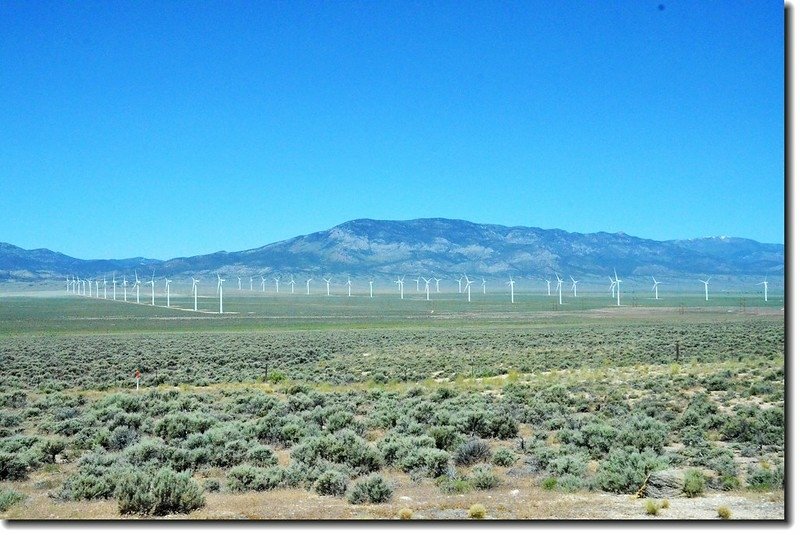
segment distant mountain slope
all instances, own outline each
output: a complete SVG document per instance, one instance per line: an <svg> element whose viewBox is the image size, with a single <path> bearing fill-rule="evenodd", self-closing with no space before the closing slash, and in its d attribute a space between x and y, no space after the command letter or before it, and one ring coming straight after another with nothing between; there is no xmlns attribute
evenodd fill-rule
<svg viewBox="0 0 800 535"><path fill-rule="evenodd" d="M347 222L330 229L239 252L224 252L160 261L139 258L122 260L80 260L46 250L28 251L0 243L0 280L34 280L68 275L93 276L139 268L175 275L210 272L252 276L259 273L374 274L388 275L425 273L440 274L467 273L496 275L562 272L577 276L605 274L615 267L622 277L631 275L680 276L726 275L730 277L784 275L784 245L766 244L746 239L722 237L687 240L658 241L639 238L622 233L571 233L561 230L481 224L449 219L421 219L406 221L384 221L360 219Z"/></svg>

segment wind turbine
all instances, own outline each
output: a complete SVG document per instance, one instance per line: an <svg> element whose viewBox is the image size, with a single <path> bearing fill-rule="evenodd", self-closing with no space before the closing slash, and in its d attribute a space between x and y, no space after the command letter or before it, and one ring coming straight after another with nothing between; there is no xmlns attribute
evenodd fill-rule
<svg viewBox="0 0 800 535"><path fill-rule="evenodd" d="M621 288L620 283L622 282L618 277L616 270L614 268L614 285L615 283L617 302L617 306L621 306L620 301L621 292Z"/></svg>
<svg viewBox="0 0 800 535"><path fill-rule="evenodd" d="M708 284L710 280L710 277L703 281L701 278L700 283L701 281L704 285L705 291L705 301L708 301Z"/></svg>
<svg viewBox="0 0 800 535"><path fill-rule="evenodd" d="M219 295L219 314L223 314L222 292L223 285L222 284L226 280L221 278L219 274L217 274L218 282L217 290Z"/></svg>
<svg viewBox="0 0 800 535"><path fill-rule="evenodd" d="M306 282L307 290L307 295L310 295L310 283L313 279L312 278L308 278Z"/></svg>
<svg viewBox="0 0 800 535"><path fill-rule="evenodd" d="M765 278L764 281L758 284L763 284L764 286L764 301L767 302L768 300L768 283L765 276Z"/></svg>
<svg viewBox="0 0 800 535"><path fill-rule="evenodd" d="M140 304L140 298L139 300L140 294L139 290L140 288L140 281L138 278L138 273L135 269L135 281L134 286L136 289L136 294L137 304Z"/></svg>
<svg viewBox="0 0 800 535"><path fill-rule="evenodd" d="M165 277L166 298L167 304L168 309L170 306L170 286L171 280Z"/></svg>
<svg viewBox="0 0 800 535"><path fill-rule="evenodd" d="M263 276L261 276L261 286L262 292L265 292L265 283L267 279Z"/></svg>
<svg viewBox="0 0 800 535"><path fill-rule="evenodd" d="M123 283L124 297L124 301L127 302L127 288L128 284L125 275L123 275Z"/></svg>
<svg viewBox="0 0 800 535"><path fill-rule="evenodd" d="M242 290L241 283L241 277L239 276L237 276L238 282L238 290L240 291Z"/></svg>
<svg viewBox="0 0 800 535"><path fill-rule="evenodd" d="M429 295L430 291L430 283L431 279L427 279L423 277L422 278L423 282L424 280L424 285L426 296L426 300L429 301L430 299Z"/></svg>
<svg viewBox="0 0 800 535"><path fill-rule="evenodd" d="M199 280L192 277L192 289L194 297L194 311L197 311L197 291Z"/></svg>
<svg viewBox="0 0 800 535"><path fill-rule="evenodd" d="M249 278L250 282L250 290L252 293L253 289L253 278L252 276Z"/></svg>
<svg viewBox="0 0 800 535"><path fill-rule="evenodd" d="M615 296L616 283L609 275L609 279L611 283L609 289L611 292L611 294L612 300Z"/></svg>
<svg viewBox="0 0 800 535"><path fill-rule="evenodd" d="M327 296L330 296L330 283L332 279L332 277L327 279L323 277L323 279L326 283L326 288Z"/></svg>
<svg viewBox="0 0 800 535"><path fill-rule="evenodd" d="M439 278L434 278L434 279L436 286L436 293L440 293L439 283L441 279Z"/></svg>
<svg viewBox="0 0 800 535"><path fill-rule="evenodd" d="M276 289L276 294L279 293L279 277L274 277Z"/></svg>
<svg viewBox="0 0 800 535"><path fill-rule="evenodd" d="M563 281L558 274L556 274L557 282L556 290L557 289L558 290L559 298L559 305L562 305L562 285Z"/></svg>
<svg viewBox="0 0 800 535"><path fill-rule="evenodd" d="M465 284L465 289L467 293L468 297L468 302L471 302L471 285L473 281L470 280L466 274L464 274Z"/></svg>
<svg viewBox="0 0 800 535"><path fill-rule="evenodd" d="M289 283L291 287L291 292L293 295L294 291L294 288L295 282L292 275Z"/></svg>
<svg viewBox="0 0 800 535"><path fill-rule="evenodd" d="M653 277L650 278L652 278L654 283L652 288L650 289L655 291L655 299L657 300L659 299L658 294L658 286L660 283L659 281L655 281L657 280Z"/></svg>
<svg viewBox="0 0 800 535"><path fill-rule="evenodd" d="M154 306L154 270L151 279L152 280L147 283L151 285L151 306Z"/></svg>
<svg viewBox="0 0 800 535"><path fill-rule="evenodd" d="M551 282L550 280L545 278L545 280L547 284L547 295L550 296L551 294Z"/></svg>
<svg viewBox="0 0 800 535"><path fill-rule="evenodd" d="M346 284L348 288L348 297L351 297L351 287L352 285L350 277L348 276L347 282Z"/></svg>
<svg viewBox="0 0 800 535"><path fill-rule="evenodd" d="M515 282L513 278L514 277L509 276L509 280L506 284L506 285L510 286L511 294L511 301L512 305L515 301L514 300L514 286Z"/></svg>
<svg viewBox="0 0 800 535"><path fill-rule="evenodd" d="M98 298L99 298L99 280L97 279L95 279L95 297Z"/></svg>
<svg viewBox="0 0 800 535"><path fill-rule="evenodd" d="M374 280L372 279L369 280L370 294L370 298L373 298L373 284Z"/></svg>
<svg viewBox="0 0 800 535"><path fill-rule="evenodd" d="M92 297L92 281L88 279L87 278L85 282L88 284L88 296L91 297Z"/></svg>
<svg viewBox="0 0 800 535"><path fill-rule="evenodd" d="M113 300L116 300L116 283L115 272L112 276L113 295Z"/></svg>
<svg viewBox="0 0 800 535"><path fill-rule="evenodd" d="M404 276L402 277L397 277L399 278L395 281L398 286L400 294L400 300L404 299Z"/></svg>
<svg viewBox="0 0 800 535"><path fill-rule="evenodd" d="M577 297L577 283L580 281L575 280L571 275L570 277L572 281L572 285L571 288L573 292L573 297Z"/></svg>
<svg viewBox="0 0 800 535"><path fill-rule="evenodd" d="M463 276L461 276L457 281L459 286L458 289L458 293L462 293L462 284Z"/></svg>
<svg viewBox="0 0 800 535"><path fill-rule="evenodd" d="M416 291L418 294L420 290L419 288L420 280L420 276L419 276L415 279L411 279L416 281Z"/></svg>
<svg viewBox="0 0 800 535"><path fill-rule="evenodd" d="M66 289L65 293L67 293L68 294L70 290L70 281L69 277L66 277Z"/></svg>
<svg viewBox="0 0 800 535"><path fill-rule="evenodd" d="M483 293L485 296L486 292L486 279L482 277L482 287Z"/></svg>
<svg viewBox="0 0 800 535"><path fill-rule="evenodd" d="M107 299L107 285L106 276L103 277L104 295L104 299Z"/></svg>

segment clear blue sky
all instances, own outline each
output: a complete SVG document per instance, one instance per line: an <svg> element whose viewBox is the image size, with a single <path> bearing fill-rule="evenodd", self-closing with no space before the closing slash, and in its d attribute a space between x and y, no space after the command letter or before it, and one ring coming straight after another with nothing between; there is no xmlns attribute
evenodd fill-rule
<svg viewBox="0 0 800 535"><path fill-rule="evenodd" d="M619 231L656 240L726 234L783 244L783 3L778 1L697 1L343 2L3 2L0 14L0 239L26 248L46 247L84 258L143 256L162 258L250 248L358 218L393 219L445 217L584 232Z"/></svg>

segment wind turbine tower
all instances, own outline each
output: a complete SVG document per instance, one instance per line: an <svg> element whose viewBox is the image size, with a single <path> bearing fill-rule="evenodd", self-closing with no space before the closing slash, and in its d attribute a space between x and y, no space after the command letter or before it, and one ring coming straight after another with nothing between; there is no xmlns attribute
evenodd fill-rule
<svg viewBox="0 0 800 535"><path fill-rule="evenodd" d="M154 271L151 279L152 280L147 283L151 285L151 306L154 306Z"/></svg>
<svg viewBox="0 0 800 535"><path fill-rule="evenodd" d="M265 292L265 283L267 279L265 277L261 276L261 287L262 293Z"/></svg>
<svg viewBox="0 0 800 535"><path fill-rule="evenodd" d="M514 286L515 282L513 278L514 277L509 276L509 281L505 284L509 286L510 286L511 296L511 301L512 305L515 301L514 300Z"/></svg>
<svg viewBox="0 0 800 535"><path fill-rule="evenodd" d="M430 295L429 297L430 291L430 283L431 279L427 279L423 277L422 280L424 281L424 285L426 296L426 301L430 301Z"/></svg>
<svg viewBox="0 0 800 535"><path fill-rule="evenodd" d="M346 284L348 288L348 297L351 297L351 287L352 285L350 277L348 276L347 282Z"/></svg>
<svg viewBox="0 0 800 535"><path fill-rule="evenodd" d="M167 307L169 308L170 306L170 286L171 280L165 277L165 283Z"/></svg>
<svg viewBox="0 0 800 535"><path fill-rule="evenodd" d="M484 296L486 293L486 279L482 277L482 289Z"/></svg>
<svg viewBox="0 0 800 535"><path fill-rule="evenodd" d="M655 299L657 300L659 299L658 294L658 285L661 283L658 281L653 277L650 278L652 278L654 283L652 289L650 289L655 291Z"/></svg>
<svg viewBox="0 0 800 535"><path fill-rule="evenodd" d="M545 279L545 281L547 285L547 295L550 296L551 296L551 282L549 279Z"/></svg>
<svg viewBox="0 0 800 535"><path fill-rule="evenodd" d="M306 282L307 290L307 295L310 295L310 283L313 279L312 278L308 278Z"/></svg>
<svg viewBox="0 0 800 535"><path fill-rule="evenodd" d="M136 294L137 304L140 304L140 281L138 278L138 273L135 269L135 281L134 285L136 289Z"/></svg>
<svg viewBox="0 0 800 535"><path fill-rule="evenodd" d="M710 277L705 280L699 280L704 284L705 294L705 301L708 301L708 284L710 280Z"/></svg>
<svg viewBox="0 0 800 535"><path fill-rule="evenodd" d="M292 275L289 282L291 289L291 294L294 294L294 290L295 282Z"/></svg>
<svg viewBox="0 0 800 535"><path fill-rule="evenodd" d="M330 283L332 279L332 277L330 278L324 278L323 276L323 279L326 283L326 292L327 296L330 296Z"/></svg>
<svg viewBox="0 0 800 535"><path fill-rule="evenodd" d="M767 302L768 302L768 282L765 277L764 281L758 284L763 284L764 286L764 301Z"/></svg>
<svg viewBox="0 0 800 535"><path fill-rule="evenodd" d="M562 285L563 281L557 273L556 276L557 280L557 284L556 288L558 292L559 300L559 305L562 305Z"/></svg>
<svg viewBox="0 0 800 535"><path fill-rule="evenodd" d="M614 282L616 290L617 306L621 306L620 300L621 292L621 287L620 283L622 282L618 277L616 270L614 268Z"/></svg>
<svg viewBox="0 0 800 535"><path fill-rule="evenodd" d="M113 300L116 300L116 285L115 272L112 277L113 294Z"/></svg>
<svg viewBox="0 0 800 535"><path fill-rule="evenodd" d="M609 289L611 291L611 295L612 299L615 297L616 281L615 283L614 279L609 276L609 279L611 283Z"/></svg>
<svg viewBox="0 0 800 535"><path fill-rule="evenodd" d="M573 292L573 297L577 297L577 283L580 281L575 280L571 275L570 277L572 281L572 286L571 288Z"/></svg>
<svg viewBox="0 0 800 535"><path fill-rule="evenodd" d="M124 297L124 301L127 302L127 287L128 285L127 280L125 276L123 276L123 283Z"/></svg>
<svg viewBox="0 0 800 535"><path fill-rule="evenodd" d="M369 280L370 294L370 298L373 298L373 286L374 280L372 279Z"/></svg>
<svg viewBox="0 0 800 535"><path fill-rule="evenodd" d="M436 287L436 293L440 293L439 283L441 279L439 278L434 278L435 283Z"/></svg>
<svg viewBox="0 0 800 535"><path fill-rule="evenodd" d="M468 302L471 302L471 285L473 281L470 280L466 274L464 274L465 284L465 289L467 293L468 298Z"/></svg>
<svg viewBox="0 0 800 535"><path fill-rule="evenodd" d="M398 286L398 287L400 294L400 300L404 299L404 276L402 277L397 277L399 278L395 281Z"/></svg>
<svg viewBox="0 0 800 535"><path fill-rule="evenodd" d="M240 291L242 290L241 283L241 277L239 276L237 276L238 282L238 290Z"/></svg>
<svg viewBox="0 0 800 535"><path fill-rule="evenodd" d="M192 288L194 299L194 311L197 311L197 291L199 280L192 277Z"/></svg>
<svg viewBox="0 0 800 535"><path fill-rule="evenodd" d="M219 299L219 314L223 314L222 292L223 287L222 283L225 282L225 279L222 279L219 274L217 274L218 282L217 291L218 289Z"/></svg>
<svg viewBox="0 0 800 535"><path fill-rule="evenodd" d="M276 294L279 293L279 277L274 277L276 289Z"/></svg>

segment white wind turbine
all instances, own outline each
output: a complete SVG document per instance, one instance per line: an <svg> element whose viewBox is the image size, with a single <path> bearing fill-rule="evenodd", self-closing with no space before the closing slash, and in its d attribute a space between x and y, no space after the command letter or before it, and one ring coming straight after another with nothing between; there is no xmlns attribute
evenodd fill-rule
<svg viewBox="0 0 800 535"><path fill-rule="evenodd" d="M659 299L658 294L658 285L661 283L658 281L653 277L651 277L654 283L652 288L650 289L655 291L655 299L657 300Z"/></svg>
<svg viewBox="0 0 800 535"><path fill-rule="evenodd" d="M440 293L439 282L442 280L439 278L434 278L434 279L436 286L436 293Z"/></svg>
<svg viewBox="0 0 800 535"><path fill-rule="evenodd" d="M307 290L307 295L310 295L310 283L313 279L312 278L308 278L306 282Z"/></svg>
<svg viewBox="0 0 800 535"><path fill-rule="evenodd" d="M767 302L768 302L768 282L766 278L767 277L765 277L764 281L758 284L763 284L764 286L764 301Z"/></svg>
<svg viewBox="0 0 800 535"><path fill-rule="evenodd" d="M249 279L250 283L250 290L252 293L253 289L253 278L252 275Z"/></svg>
<svg viewBox="0 0 800 535"><path fill-rule="evenodd" d="M705 280L705 281L701 279L700 282L702 282L704 284L705 292L705 301L708 301L708 284L710 280L710 277Z"/></svg>
<svg viewBox="0 0 800 535"><path fill-rule="evenodd" d="M240 291L242 290L241 281L241 277L239 276L237 276L238 282L238 290Z"/></svg>
<svg viewBox="0 0 800 535"><path fill-rule="evenodd" d="M95 279L95 297L98 298L99 298L99 280L97 279Z"/></svg>
<svg viewBox="0 0 800 535"><path fill-rule="evenodd" d="M103 279L104 299L107 299L107 283L106 276L104 276Z"/></svg>
<svg viewBox="0 0 800 535"><path fill-rule="evenodd" d="M135 281L134 286L136 289L136 294L137 304L140 304L140 281L138 278L138 273L135 269Z"/></svg>
<svg viewBox="0 0 800 535"><path fill-rule="evenodd" d="M147 284L151 285L151 306L154 306L154 270L151 279Z"/></svg>
<svg viewBox="0 0 800 535"><path fill-rule="evenodd" d="M113 300L116 300L116 283L115 272L112 276L113 296Z"/></svg>
<svg viewBox="0 0 800 535"><path fill-rule="evenodd" d="M547 295L550 296L551 294L551 282L550 280L545 278L544 280L546 281L547 285Z"/></svg>
<svg viewBox="0 0 800 535"><path fill-rule="evenodd" d="M430 283L431 279L427 279L423 277L422 278L423 282L424 280L424 287L426 295L426 300L429 301L430 299L430 295L429 297L430 291Z"/></svg>
<svg viewBox="0 0 800 535"><path fill-rule="evenodd" d="M473 281L470 280L466 274L463 275L465 282L465 289L467 293L468 298L468 302L471 302L471 285Z"/></svg>
<svg viewBox="0 0 800 535"><path fill-rule="evenodd" d="M323 276L323 279L326 283L326 290L327 296L330 296L330 283L332 279L332 277L330 278L324 278Z"/></svg>
<svg viewBox="0 0 800 535"><path fill-rule="evenodd" d="M369 281L370 293L370 298L373 298L373 285L374 281L371 277Z"/></svg>
<svg viewBox="0 0 800 535"><path fill-rule="evenodd" d="M70 291L70 281L69 277L66 277L66 288L65 293L67 293L67 295Z"/></svg>
<svg viewBox="0 0 800 535"><path fill-rule="evenodd" d="M402 277L398 277L398 278L395 282L398 286L398 287L400 294L400 300L404 299L404 276Z"/></svg>
<svg viewBox="0 0 800 535"><path fill-rule="evenodd" d="M222 292L223 287L222 283L225 282L225 279L222 279L219 274L217 274L218 282L217 290L219 295L219 314L223 314Z"/></svg>
<svg viewBox="0 0 800 535"><path fill-rule="evenodd" d="M276 289L276 294L279 293L279 282L280 278L278 277L274 277Z"/></svg>
<svg viewBox="0 0 800 535"><path fill-rule="evenodd" d="M197 295L199 279L194 279L196 278L192 277L192 288L194 299L194 311L197 311Z"/></svg>
<svg viewBox="0 0 800 535"><path fill-rule="evenodd" d="M611 294L612 300L615 296L616 283L609 275L610 284L611 282L609 289L611 292Z"/></svg>
<svg viewBox="0 0 800 535"><path fill-rule="evenodd" d="M511 301L512 305L515 301L514 300L514 286L515 282L513 278L514 277L509 276L509 281L505 284L509 286L510 286L511 296Z"/></svg>
<svg viewBox="0 0 800 535"><path fill-rule="evenodd" d="M563 281L557 273L556 275L557 283L556 290L558 290L559 300L559 305L562 305L562 285Z"/></svg>
<svg viewBox="0 0 800 535"><path fill-rule="evenodd" d="M170 305L170 286L171 280L165 277L165 281L166 299L167 305L166 305L169 309Z"/></svg>
<svg viewBox="0 0 800 535"><path fill-rule="evenodd" d="M458 292L459 294L462 293L462 284L463 276L461 276L457 281L459 286L458 287Z"/></svg>
<svg viewBox="0 0 800 535"><path fill-rule="evenodd" d="M88 296L91 297L92 297L92 281L88 279L87 278L85 282L88 284Z"/></svg>
<svg viewBox="0 0 800 535"><path fill-rule="evenodd" d="M614 282L616 291L617 305L617 306L621 306L620 301L621 291L621 287L620 283L622 282L618 277L616 270L614 268Z"/></svg>
<svg viewBox="0 0 800 535"><path fill-rule="evenodd" d="M484 296L486 293L486 279L482 277L482 289Z"/></svg>
<svg viewBox="0 0 800 535"><path fill-rule="evenodd" d="M261 280L261 288L262 292L265 292L265 283L267 279L263 276L260 276Z"/></svg>
<svg viewBox="0 0 800 535"><path fill-rule="evenodd" d="M289 282L291 289L291 294L295 293L294 292L294 288L295 282L292 275Z"/></svg>
<svg viewBox="0 0 800 535"><path fill-rule="evenodd" d="M127 289L128 283L126 278L124 274L123 277L123 283L124 297L124 301L127 302Z"/></svg>
<svg viewBox="0 0 800 535"><path fill-rule="evenodd" d="M577 283L580 282L576 280L571 276L570 276L572 283L571 289L573 292L573 297L577 297Z"/></svg>
<svg viewBox="0 0 800 535"><path fill-rule="evenodd" d="M411 279L414 280L416 283L416 291L418 294L420 290L419 286L420 282L420 276L419 276L415 279Z"/></svg>
<svg viewBox="0 0 800 535"><path fill-rule="evenodd" d="M347 282L346 284L348 288L348 297L351 297L351 287L352 285L350 277L348 276Z"/></svg>

